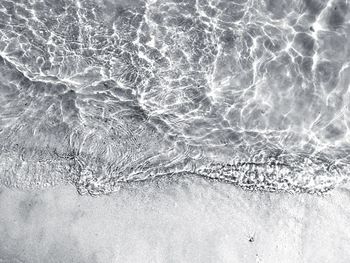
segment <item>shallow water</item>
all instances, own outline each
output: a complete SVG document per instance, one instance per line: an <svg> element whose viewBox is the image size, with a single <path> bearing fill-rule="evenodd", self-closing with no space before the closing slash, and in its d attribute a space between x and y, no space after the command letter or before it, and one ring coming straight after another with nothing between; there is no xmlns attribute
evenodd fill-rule
<svg viewBox="0 0 350 263"><path fill-rule="evenodd" d="M243 1L166 0L154 1L69 1L5 0L0 2L0 108L1 184L9 187L30 188L43 188L69 181L77 186L78 192L96 195L116 191L128 183L147 180L166 175L181 176L185 174L221 180L252 190L300 192L324 192L348 180L349 164L349 96L348 91L350 79L349 8L347 1Z"/></svg>

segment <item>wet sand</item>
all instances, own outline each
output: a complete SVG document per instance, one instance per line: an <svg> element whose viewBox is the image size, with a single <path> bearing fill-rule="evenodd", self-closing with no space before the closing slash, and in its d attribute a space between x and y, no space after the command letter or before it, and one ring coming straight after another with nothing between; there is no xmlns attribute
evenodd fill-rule
<svg viewBox="0 0 350 263"><path fill-rule="evenodd" d="M80 196L72 186L68 185L42 191L27 192L5 188L0 189L0 262L148 262L348 262L350 255L350 209L349 205L350 197L348 188L335 190L324 196L258 193L247 192L229 185L197 179L184 178L176 181L162 180L154 181L145 185L135 185L112 195L93 198L89 196Z"/></svg>

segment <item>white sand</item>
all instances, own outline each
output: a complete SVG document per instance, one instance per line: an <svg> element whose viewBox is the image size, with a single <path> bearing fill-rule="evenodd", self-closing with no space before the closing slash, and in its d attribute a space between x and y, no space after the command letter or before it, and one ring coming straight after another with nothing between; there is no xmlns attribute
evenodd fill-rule
<svg viewBox="0 0 350 263"><path fill-rule="evenodd" d="M205 181L198 179L184 179L176 182L160 181L137 186L112 195L95 198L78 195L73 186L64 186L40 192L26 192L2 188L0 193L0 262L186 262L339 262L350 262L350 191L345 188L336 190L326 196L297 195L258 193L245 192L230 185ZM251 236L255 237L252 243L248 241Z"/></svg>

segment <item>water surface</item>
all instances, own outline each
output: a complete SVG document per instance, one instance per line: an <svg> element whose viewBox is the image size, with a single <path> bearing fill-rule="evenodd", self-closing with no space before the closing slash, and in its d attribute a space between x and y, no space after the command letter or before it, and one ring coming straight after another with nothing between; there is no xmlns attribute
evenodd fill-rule
<svg viewBox="0 0 350 263"><path fill-rule="evenodd" d="M81 194L97 195L116 191L126 184L158 177L191 175L223 181L251 190L322 193L348 180L349 165L349 97L348 90L350 81L349 2L344 0L331 1L311 0L298 1L256 0L215 1L197 0L121 1L99 0L72 1L68 0L2 0L0 6L0 183L8 187L31 188L44 188L66 182L74 183Z"/></svg>

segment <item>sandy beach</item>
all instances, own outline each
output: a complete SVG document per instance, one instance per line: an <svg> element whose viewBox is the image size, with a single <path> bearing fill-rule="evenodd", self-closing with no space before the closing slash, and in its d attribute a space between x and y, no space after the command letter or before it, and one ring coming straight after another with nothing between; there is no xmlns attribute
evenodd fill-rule
<svg viewBox="0 0 350 263"><path fill-rule="evenodd" d="M0 262L94 262L98 263L123 262L347 262L350 257L350 209L348 205L350 200L349 189L343 188L333 191L325 196L258 193L247 192L225 184L209 182L201 179L184 178L177 181L159 180L147 184L130 187L112 195L93 198L89 196L79 196L74 187L68 185L42 191L33 191L29 192L2 188L0 196Z"/></svg>

